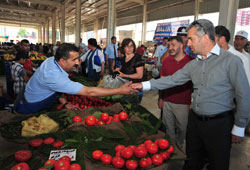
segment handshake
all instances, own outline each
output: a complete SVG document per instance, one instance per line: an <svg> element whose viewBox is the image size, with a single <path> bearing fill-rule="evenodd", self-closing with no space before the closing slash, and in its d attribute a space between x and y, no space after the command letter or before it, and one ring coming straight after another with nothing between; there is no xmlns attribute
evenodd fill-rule
<svg viewBox="0 0 250 170"><path fill-rule="evenodd" d="M142 83L132 83L131 81L123 85L119 88L119 94L133 94L139 92L137 91L141 91L143 86L142 87Z"/></svg>

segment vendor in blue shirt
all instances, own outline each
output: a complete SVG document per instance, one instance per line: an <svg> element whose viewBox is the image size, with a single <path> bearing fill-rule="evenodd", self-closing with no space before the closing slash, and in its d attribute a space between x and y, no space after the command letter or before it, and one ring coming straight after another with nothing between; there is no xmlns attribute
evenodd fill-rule
<svg viewBox="0 0 250 170"><path fill-rule="evenodd" d="M60 103L64 105L68 109L78 109L78 107L74 105L68 104L66 100L62 95L60 98L60 94L64 93L71 94L89 96L105 96L119 94L125 94L132 93L136 92L130 88L130 83L125 84L119 88L115 89L107 89L95 87L90 87L84 86L77 82L71 81L68 77L68 73L74 69L79 66L79 53L78 49L75 45L64 43L57 49L55 57L51 57L45 60L37 70L27 84L25 89L23 91L18 97L15 103L14 109L17 113L26 114L38 112L48 108L59 98Z"/></svg>

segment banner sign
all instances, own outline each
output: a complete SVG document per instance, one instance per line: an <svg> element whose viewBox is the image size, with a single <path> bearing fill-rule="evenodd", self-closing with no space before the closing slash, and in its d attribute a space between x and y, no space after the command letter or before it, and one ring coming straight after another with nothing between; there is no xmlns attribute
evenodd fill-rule
<svg viewBox="0 0 250 170"><path fill-rule="evenodd" d="M157 24L157 25L154 36L153 41L154 39L154 43L161 44L162 44L162 41L164 37L168 37L176 35L177 29L182 26L184 26L188 27L189 23L189 20L182 20L184 21L171 22L165 23L161 23Z"/></svg>

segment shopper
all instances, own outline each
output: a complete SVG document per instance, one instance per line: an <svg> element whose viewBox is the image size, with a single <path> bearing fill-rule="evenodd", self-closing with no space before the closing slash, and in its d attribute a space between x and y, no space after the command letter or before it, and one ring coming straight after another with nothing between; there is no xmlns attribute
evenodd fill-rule
<svg viewBox="0 0 250 170"><path fill-rule="evenodd" d="M166 53L168 49L168 38L166 37L164 37L162 43L162 45L157 46L157 48L154 55L156 58L157 59L156 66L160 69L162 62L161 64L161 59L165 52ZM166 54L167 56L170 54Z"/></svg>
<svg viewBox="0 0 250 170"><path fill-rule="evenodd" d="M11 75L13 83L14 95L15 99L19 92L21 92L25 87L27 81L28 83L29 78L26 73L23 65L24 65L25 62L27 58L27 53L23 51L19 51L16 55L15 60L11 67Z"/></svg>
<svg viewBox="0 0 250 170"><path fill-rule="evenodd" d="M122 48L120 47L119 46L117 52L118 50L118 57L116 57L112 64L112 71L114 72L119 70L120 68L121 70L121 62L123 61L121 61L124 56L121 51Z"/></svg>
<svg viewBox="0 0 250 170"><path fill-rule="evenodd" d="M90 79L97 82L97 81L101 80L100 79L104 74L104 57L103 53L98 47L96 39L92 38L91 37L88 41L89 50L81 57L82 62L85 62L85 70L88 77Z"/></svg>
<svg viewBox="0 0 250 170"><path fill-rule="evenodd" d="M191 80L183 85L181 85L168 89L159 92L159 99L158 104L163 112L162 119L163 117L163 123L165 124L167 133L170 137L173 144L178 146L184 152L184 143L189 110L191 102L192 84ZM173 75L174 73L185 66L189 62L193 59L191 56L185 54L183 50L183 42L180 36L174 36L169 38L169 52L170 56L167 57L164 61L161 68L161 77Z"/></svg>
<svg viewBox="0 0 250 170"><path fill-rule="evenodd" d="M188 29L188 44L194 53L198 54L197 58L188 63L180 70L171 76L163 77L157 80L154 80L130 85L135 89L141 89L145 90L156 89L161 90L166 89L183 84L190 80L192 81L194 91L192 95L192 110L189 114L186 138L186 148L187 158L184 165L183 170L201 170L204 165L204 159L208 157L209 168L213 170L228 170L229 166L231 142L239 143L243 140L245 128L249 119L250 103L250 89L244 69L241 60L231 53L220 48L215 42L215 33L213 23L205 19L201 19L191 23ZM237 107L237 111L235 115L233 114L234 104L233 100L235 96Z"/></svg>
<svg viewBox="0 0 250 170"><path fill-rule="evenodd" d="M111 39L111 42L107 47L105 51L106 57L106 65L107 65L109 70L109 74L112 74L112 64L115 59L116 58L118 57L118 53L117 48L118 50L118 45L116 43L116 38L114 35Z"/></svg>
<svg viewBox="0 0 250 170"><path fill-rule="evenodd" d="M71 81L68 77L68 73L80 65L79 58L79 51L77 47L71 44L65 43L60 45L56 53L55 57L51 57L45 60L37 70L27 84L25 90L18 98L15 103L15 111L22 114L26 114L33 113L49 108L55 102L57 98L61 93L65 93L78 95L91 96L105 96L117 94L130 94L136 91L132 90L129 83L126 84L117 89L107 89L95 87L90 87L84 86L80 83ZM68 109L79 109L74 105L68 104L65 98L59 96L59 101Z"/></svg>

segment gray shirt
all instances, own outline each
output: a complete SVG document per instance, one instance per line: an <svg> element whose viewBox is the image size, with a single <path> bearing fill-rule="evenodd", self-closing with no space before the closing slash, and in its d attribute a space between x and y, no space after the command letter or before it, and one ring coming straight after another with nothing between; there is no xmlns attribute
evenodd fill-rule
<svg viewBox="0 0 250 170"><path fill-rule="evenodd" d="M246 127L249 118L250 104L250 89L246 75L243 66L242 62L239 57L237 57L229 52L219 48L217 44L216 44L209 54L205 60L199 57L185 65L182 69L177 71L174 75L161 78L157 80L153 79L148 82L143 82L143 90L152 89L156 89L161 90L169 88L186 83L187 81L191 80L193 84L194 91L192 95L193 100L192 107L194 111L198 114L205 115L212 115L231 110L235 107L233 100L233 98L236 98L237 106L237 112L235 115L235 125L238 127Z"/></svg>

